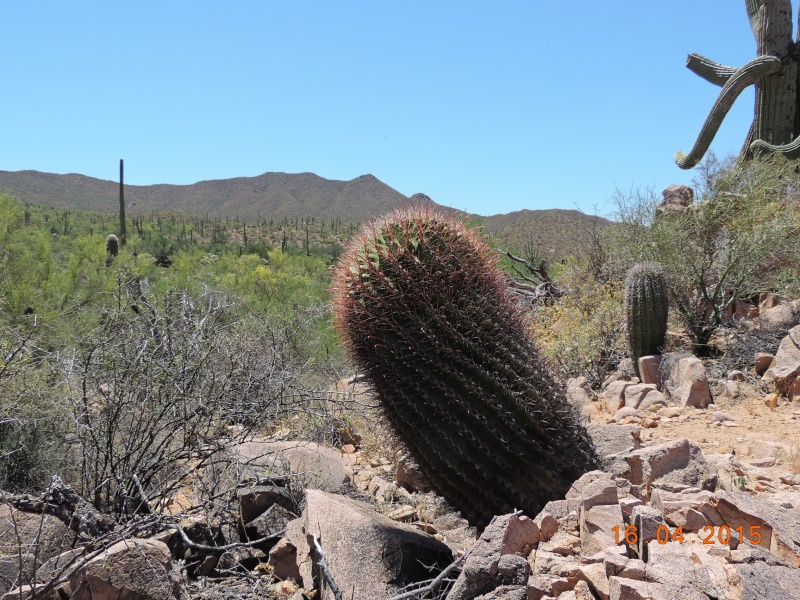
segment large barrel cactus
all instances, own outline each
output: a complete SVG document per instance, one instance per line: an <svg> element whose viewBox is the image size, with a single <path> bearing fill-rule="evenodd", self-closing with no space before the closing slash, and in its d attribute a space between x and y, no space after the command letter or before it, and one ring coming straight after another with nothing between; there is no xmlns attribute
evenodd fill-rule
<svg viewBox="0 0 800 600"><path fill-rule="evenodd" d="M364 228L350 243L338 266L333 285L336 320L354 360L373 387L393 427L436 490L478 526L486 525L493 516L518 509L535 516L547 501L562 497L576 478L599 465L597 455L575 411L545 369L526 332L524 320L509 292L495 255L476 231L468 228L462 221L425 205L398 210Z"/></svg>
<svg viewBox="0 0 800 600"><path fill-rule="evenodd" d="M636 264L629 270L624 283L624 298L627 334L631 356L636 373L639 377L638 360L643 356L655 355L660 353L665 341L668 313L668 291L665 273L659 263L646 262Z"/></svg>

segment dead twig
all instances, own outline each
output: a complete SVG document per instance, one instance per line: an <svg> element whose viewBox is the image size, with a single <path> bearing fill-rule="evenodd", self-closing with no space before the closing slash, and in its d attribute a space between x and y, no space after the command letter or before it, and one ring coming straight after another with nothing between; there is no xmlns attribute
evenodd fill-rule
<svg viewBox="0 0 800 600"><path fill-rule="evenodd" d="M313 549L316 555L316 561L324 579L327 583L331 591L334 595L335 600L343 600L341 590L340 590L328 568L326 556L319 543L317 536L313 535L314 548Z"/></svg>
<svg viewBox="0 0 800 600"><path fill-rule="evenodd" d="M426 585L413 590L403 592L397 595L392 596L387 600L397 600L418 599L423 594L434 591L446 578L451 572L457 568L465 559L468 553L465 552L455 561L443 569L437 577L428 582L420 582L411 585L418 585L425 583Z"/></svg>

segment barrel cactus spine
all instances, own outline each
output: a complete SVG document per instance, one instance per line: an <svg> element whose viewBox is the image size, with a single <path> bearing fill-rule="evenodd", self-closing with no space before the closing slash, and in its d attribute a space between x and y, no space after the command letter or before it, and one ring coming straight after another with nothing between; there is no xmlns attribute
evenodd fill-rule
<svg viewBox="0 0 800 600"><path fill-rule="evenodd" d="M668 313L668 291L666 278L663 268L657 263L645 262L634 265L627 274L624 285L624 299L626 319L626 331L635 373L640 377L638 359L644 356L660 354L665 341Z"/></svg>
<svg viewBox="0 0 800 600"><path fill-rule="evenodd" d="M337 268L332 286L336 321L353 360L371 384L392 426L434 487L474 524L485 526L494 515L520 508L533 517L547 501L562 497L580 475L599 466L599 460L578 415L548 373L525 330L524 319L509 291L496 257L479 234L461 220L424 205L397 210L362 229L349 244Z"/></svg>

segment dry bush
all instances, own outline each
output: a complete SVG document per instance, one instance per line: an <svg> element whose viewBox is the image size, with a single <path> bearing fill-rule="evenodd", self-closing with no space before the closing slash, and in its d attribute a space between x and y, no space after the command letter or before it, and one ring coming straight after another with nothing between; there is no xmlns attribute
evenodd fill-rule
<svg viewBox="0 0 800 600"><path fill-rule="evenodd" d="M614 370L626 353L623 327L624 317L621 285L617 282L599 282L579 266L573 265L571 270L558 282L565 293L550 305L534 305L531 323L531 330L549 367L563 380L572 377L585 376L593 387L598 387L610 372Z"/></svg>
<svg viewBox="0 0 800 600"><path fill-rule="evenodd" d="M80 333L75 350L58 357L63 380L59 386L72 412L71 454L74 458L74 471L68 476L80 493L91 500L97 509L124 515L135 513L148 504L156 507L172 495L188 471L200 469L236 441L243 440L303 400L302 379L309 358L296 354L297 339L310 319L306 313L290 322L274 322L245 312L224 295L209 292L195 298L186 293L172 293L151 302L141 297L125 300L119 309L109 312L101 323Z"/></svg>

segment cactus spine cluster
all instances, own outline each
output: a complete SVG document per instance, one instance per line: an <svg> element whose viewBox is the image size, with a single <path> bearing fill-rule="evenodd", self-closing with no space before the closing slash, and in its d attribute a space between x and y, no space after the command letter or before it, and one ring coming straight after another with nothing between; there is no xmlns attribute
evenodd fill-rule
<svg viewBox="0 0 800 600"><path fill-rule="evenodd" d="M333 284L335 319L356 364L369 381L393 427L436 490L479 527L487 524L494 515L520 509L535 516L546 502L563 496L576 478L599 465L595 450L575 411L549 375L526 332L524 319L509 291L495 255L476 231L468 228L462 221L425 205L399 210L369 225L351 240L336 270Z"/></svg>
<svg viewBox="0 0 800 600"><path fill-rule="evenodd" d="M646 262L636 264L629 270L624 283L624 300L626 316L626 326L629 345L635 371L639 377L638 361L640 357L659 354L664 344L667 326L668 308L668 291L665 273L659 263Z"/></svg>

